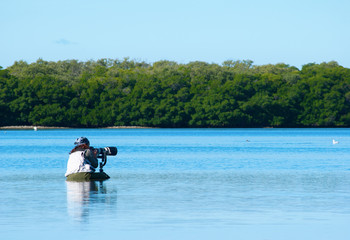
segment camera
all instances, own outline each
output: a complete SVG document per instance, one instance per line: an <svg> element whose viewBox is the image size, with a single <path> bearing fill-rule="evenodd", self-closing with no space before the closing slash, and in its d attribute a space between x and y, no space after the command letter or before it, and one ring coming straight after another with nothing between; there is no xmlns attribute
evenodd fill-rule
<svg viewBox="0 0 350 240"><path fill-rule="evenodd" d="M103 157L104 155L107 156L113 156L117 155L118 149L117 151L117 147L106 147L104 148L94 148L94 150L97 150L98 156L96 156L100 158Z"/></svg>
<svg viewBox="0 0 350 240"><path fill-rule="evenodd" d="M92 151L96 151L97 149L97 158L99 158L101 159L100 166L100 171L102 174L103 170L103 166L105 166L107 162L107 156L116 156L118 152L117 147L113 147L97 148L90 147L90 148Z"/></svg>

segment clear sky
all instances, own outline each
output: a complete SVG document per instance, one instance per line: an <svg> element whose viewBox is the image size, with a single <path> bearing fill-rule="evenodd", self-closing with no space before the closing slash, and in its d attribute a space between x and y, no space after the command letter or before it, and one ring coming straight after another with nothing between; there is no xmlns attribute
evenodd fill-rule
<svg viewBox="0 0 350 240"><path fill-rule="evenodd" d="M140 61L151 63L161 60L169 60L184 64L193 61L202 61L221 64L224 60L252 60L256 65L284 63L301 68L303 64L336 61L341 65L350 68L350 1L346 0L174 0L150 0L146 1L138 0L0 0L0 66L6 68L21 59L30 63L40 58L49 61L76 59L80 61L95 60L103 58L122 59L126 57Z"/></svg>

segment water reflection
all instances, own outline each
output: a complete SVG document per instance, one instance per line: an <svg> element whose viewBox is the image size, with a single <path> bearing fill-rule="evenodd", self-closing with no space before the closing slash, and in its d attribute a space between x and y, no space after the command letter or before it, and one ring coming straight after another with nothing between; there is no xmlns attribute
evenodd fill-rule
<svg viewBox="0 0 350 240"><path fill-rule="evenodd" d="M116 202L116 195L108 194L107 188L105 182L87 181L66 181L67 191L67 208L69 216L75 220L84 222L88 221L90 216L94 214L98 215L100 211L105 211L107 207L110 210L115 208ZM111 213L114 211L110 211Z"/></svg>

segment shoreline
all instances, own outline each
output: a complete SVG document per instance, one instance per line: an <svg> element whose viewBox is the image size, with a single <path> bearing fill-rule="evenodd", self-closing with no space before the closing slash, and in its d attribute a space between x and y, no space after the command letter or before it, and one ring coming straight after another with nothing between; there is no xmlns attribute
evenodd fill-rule
<svg viewBox="0 0 350 240"><path fill-rule="evenodd" d="M35 126L22 125L18 126L0 126L0 130L32 130L36 131L38 130L42 130L73 129L158 129L162 127L156 127L134 126L119 126L97 127L68 127L46 126ZM284 129L288 128L301 129L335 129L350 128L350 127L336 126L334 127L260 127L240 128L241 129L252 129L256 128L261 129ZM197 128L208 129L231 129L229 128L219 128L211 127L213 128L207 127L199 127ZM177 126L176 128L173 129L177 129Z"/></svg>
<svg viewBox="0 0 350 240"><path fill-rule="evenodd" d="M2 126L1 125L0 130L42 130L67 129L78 129L80 128L64 127L58 127L40 126ZM102 128L97 127L95 128L104 129L139 129L146 128L144 129L153 128L153 127L132 126L111 126L109 127L100 127ZM81 128L84 129L90 129L88 128Z"/></svg>

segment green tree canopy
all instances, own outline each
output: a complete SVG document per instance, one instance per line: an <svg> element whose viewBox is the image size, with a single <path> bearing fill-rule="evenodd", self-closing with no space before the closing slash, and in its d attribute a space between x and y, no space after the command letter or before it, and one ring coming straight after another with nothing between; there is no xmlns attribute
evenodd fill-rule
<svg viewBox="0 0 350 240"><path fill-rule="evenodd" d="M304 65L301 69L282 63L257 66L250 60L237 61L229 60L222 63L222 65L197 61L183 64L165 60L151 64L123 58L81 62L74 60L51 62L41 59L29 64L23 61L18 61L6 69L0 68L0 125L35 125L81 127L130 126L134 125L157 127L350 127L350 69L342 67L336 61L318 64L312 63Z"/></svg>

